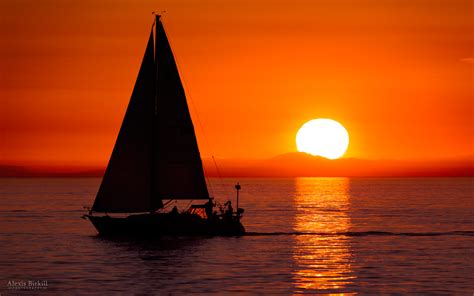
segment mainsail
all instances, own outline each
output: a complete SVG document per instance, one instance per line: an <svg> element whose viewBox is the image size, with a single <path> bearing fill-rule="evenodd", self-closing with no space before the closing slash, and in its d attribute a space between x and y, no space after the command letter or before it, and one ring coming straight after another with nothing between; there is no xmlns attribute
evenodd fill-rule
<svg viewBox="0 0 474 296"><path fill-rule="evenodd" d="M92 210L98 212L123 213L155 211L163 206L162 199L205 199L209 198L199 151L193 125L187 105L185 94L176 64L162 24L157 15L156 24L156 43L151 32L145 53L135 86L116 142Z"/></svg>

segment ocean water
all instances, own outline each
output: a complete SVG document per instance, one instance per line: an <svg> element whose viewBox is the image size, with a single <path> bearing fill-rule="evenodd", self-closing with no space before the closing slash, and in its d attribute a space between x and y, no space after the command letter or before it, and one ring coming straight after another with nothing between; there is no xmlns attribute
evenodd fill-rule
<svg viewBox="0 0 474 296"><path fill-rule="evenodd" d="M91 205L101 179L93 178L67 179L0 179L0 295L35 294L39 295L92 294L154 294L221 293L271 294L322 293L370 294L388 293L459 294L473 295L474 291L474 213L473 178L305 178L283 179L238 179L242 186L240 204L245 210L243 221L249 235L238 237L167 238L156 240L114 240L99 238L90 222L81 219L83 205ZM211 179L210 191L221 202L236 196L233 189L236 179ZM28 281L37 282L36 287L26 288ZM13 282L20 286L13 289Z"/></svg>

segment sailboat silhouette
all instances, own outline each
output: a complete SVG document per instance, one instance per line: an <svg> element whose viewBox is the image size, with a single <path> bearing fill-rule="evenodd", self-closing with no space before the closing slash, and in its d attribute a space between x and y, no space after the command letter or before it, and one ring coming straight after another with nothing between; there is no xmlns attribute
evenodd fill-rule
<svg viewBox="0 0 474 296"><path fill-rule="evenodd" d="M238 209L234 213L230 205L226 213L218 214L212 210L215 204L209 194L205 178L197 141L184 90L172 51L159 15L157 15L151 31L137 80L110 159L92 208L85 217L90 220L101 235L241 235L246 231L240 221L244 209ZM175 210L165 214L163 200L209 200L205 205L191 205L186 211L179 213ZM134 213L123 217L111 217L109 213Z"/></svg>

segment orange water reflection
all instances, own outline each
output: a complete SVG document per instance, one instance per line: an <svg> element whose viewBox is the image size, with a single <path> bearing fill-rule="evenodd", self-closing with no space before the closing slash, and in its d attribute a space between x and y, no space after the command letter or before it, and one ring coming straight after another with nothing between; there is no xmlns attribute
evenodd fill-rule
<svg viewBox="0 0 474 296"><path fill-rule="evenodd" d="M295 237L296 241L293 256L295 264L294 279L296 290L323 290L330 293L339 292L351 292L344 287L353 282L354 277L351 266L351 254L349 246L348 237L343 235L315 235L299 235ZM298 232L325 233L339 233L349 231L351 220L347 213L349 209L349 180L345 178L297 178L294 204L296 210L294 230Z"/></svg>

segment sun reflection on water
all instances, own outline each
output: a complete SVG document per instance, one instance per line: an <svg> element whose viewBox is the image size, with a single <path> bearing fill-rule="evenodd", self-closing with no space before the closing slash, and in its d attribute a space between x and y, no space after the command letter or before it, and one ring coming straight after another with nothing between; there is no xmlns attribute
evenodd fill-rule
<svg viewBox="0 0 474 296"><path fill-rule="evenodd" d="M336 234L349 231L351 220L347 213L349 209L349 180L345 178L297 178L294 204L296 209L294 230L298 232L325 233L321 234L297 235L293 255L295 264L294 279L296 289L306 290L323 290L330 293L339 292L351 292L345 287L353 281L354 277L351 266L351 254L347 236ZM332 232L333 235L326 235Z"/></svg>

